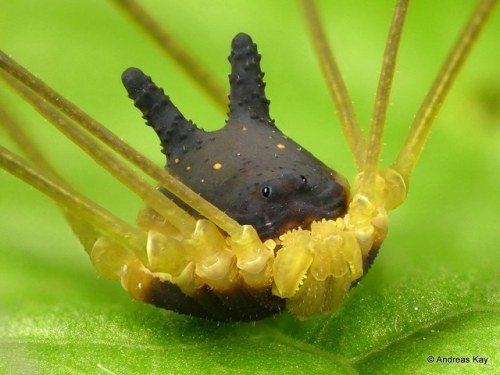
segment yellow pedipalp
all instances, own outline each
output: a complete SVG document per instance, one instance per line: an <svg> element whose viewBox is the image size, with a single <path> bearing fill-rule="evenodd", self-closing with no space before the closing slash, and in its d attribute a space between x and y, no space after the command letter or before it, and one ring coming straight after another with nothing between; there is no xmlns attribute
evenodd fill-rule
<svg viewBox="0 0 500 375"><path fill-rule="evenodd" d="M267 241L263 243L260 239L257 233L253 227L248 225L242 225L243 231L237 236L233 236L227 240L230 247L236 256L237 262L237 266L241 275L247 284L259 288L272 285L273 276L272 268L274 257L274 249L276 245L274 241Z"/></svg>
<svg viewBox="0 0 500 375"><path fill-rule="evenodd" d="M276 257L273 268L274 280L273 290L275 294L281 297L286 298L292 297L297 291L300 285L306 277L307 272L313 261L314 255L309 246L311 241L310 232L299 229L288 232L280 237L282 247Z"/></svg>
<svg viewBox="0 0 500 375"><path fill-rule="evenodd" d="M189 262L186 256L186 252L182 242L171 236L167 236L153 230L148 231L147 247L148 261L148 268L153 272L167 273L174 276L178 276L183 270Z"/></svg>
<svg viewBox="0 0 500 375"><path fill-rule="evenodd" d="M136 259L133 255L128 252L120 245L106 237L101 236L94 244L90 253L90 259L97 273L102 276L111 279L119 280L120 279L123 266L132 262Z"/></svg>

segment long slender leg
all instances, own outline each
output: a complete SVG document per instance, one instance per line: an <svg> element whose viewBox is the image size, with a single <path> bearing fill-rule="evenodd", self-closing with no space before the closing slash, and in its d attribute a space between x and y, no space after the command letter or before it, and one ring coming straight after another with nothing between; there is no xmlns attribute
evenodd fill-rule
<svg viewBox="0 0 500 375"><path fill-rule="evenodd" d="M340 72L328 42L313 0L303 0L307 23L320 63L324 75L332 98L336 107L344 135L348 143L354 158L358 171L362 170L364 164L365 154L365 143L360 126L356 117L353 106Z"/></svg>
<svg viewBox="0 0 500 375"><path fill-rule="evenodd" d="M412 172L418 160L429 135L433 124L444 100L457 76L459 71L466 59L469 52L476 41L488 18L492 13L497 4L497 0L483 0L477 7L447 58L439 73L435 79L414 120L404 143L392 167L395 170L399 172L408 183Z"/></svg>
<svg viewBox="0 0 500 375"><path fill-rule="evenodd" d="M0 103L0 126L4 127L10 137L28 159L43 170L51 173L51 174L60 178L55 169L44 155L44 154L29 135L24 130L10 113L4 109L4 108Z"/></svg>
<svg viewBox="0 0 500 375"><path fill-rule="evenodd" d="M162 186L216 225L232 236L240 235L243 227L223 212L202 198L163 169L159 167L92 118L14 61L4 53L0 51L0 68L27 86L60 111L75 121L77 125L85 128L93 135L158 182Z"/></svg>
<svg viewBox="0 0 500 375"><path fill-rule="evenodd" d="M128 224L119 219L109 212L98 205L55 180L49 175L40 169L33 166L5 148L0 145L0 167L31 185L51 198L58 204L70 211L73 215L80 216L97 228L104 234L131 251L143 261L147 261L146 250L147 236L143 231Z"/></svg>
<svg viewBox="0 0 500 375"><path fill-rule="evenodd" d="M381 73L379 80L372 119L365 162L363 168L363 173L359 188L360 193L366 195L371 199L370 195L374 190L373 188L377 174L380 155L382 147L383 133L389 101L397 57L397 54L409 0L399 0L395 9L391 26L387 40L383 61Z"/></svg>
<svg viewBox="0 0 500 375"><path fill-rule="evenodd" d="M204 68L192 54L181 45L175 39L165 27L161 25L142 7L135 0L111 0L125 12L152 38L153 38L164 52L175 60L180 67L184 69L187 73L208 95L222 110L226 111L228 105L226 89L215 79L213 75Z"/></svg>
<svg viewBox="0 0 500 375"><path fill-rule="evenodd" d="M28 160L35 165L60 186L64 186L68 189L73 190L69 184L56 170L29 134L24 129L22 125L0 104L0 126L3 126L8 135L19 148ZM83 245L86 251L90 252L93 245L99 236L98 231L92 224L86 221L78 215L73 214L71 211L63 210L63 213L68 223L71 227L73 231Z"/></svg>
<svg viewBox="0 0 500 375"><path fill-rule="evenodd" d="M7 78L6 82L12 86L20 95L53 124L65 135L76 144L97 162L106 169L125 185L138 195L149 205L177 227L183 234L188 235L194 230L195 220L161 193L147 183L124 163L108 151L84 132L56 111L30 90L11 78Z"/></svg>

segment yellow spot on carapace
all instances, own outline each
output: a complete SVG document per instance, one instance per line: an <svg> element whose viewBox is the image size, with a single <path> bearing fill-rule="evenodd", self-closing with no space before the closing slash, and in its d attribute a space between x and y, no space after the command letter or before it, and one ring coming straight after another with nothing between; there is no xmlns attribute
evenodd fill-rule
<svg viewBox="0 0 500 375"><path fill-rule="evenodd" d="M244 127L243 126L242 131L247 131L247 129L248 128Z"/></svg>
<svg viewBox="0 0 500 375"><path fill-rule="evenodd" d="M188 166L185 168L187 172L188 171L191 169L191 166Z"/></svg>
<svg viewBox="0 0 500 375"><path fill-rule="evenodd" d="M281 143L279 143L275 146L279 149L285 149L285 145Z"/></svg>
<svg viewBox="0 0 500 375"><path fill-rule="evenodd" d="M180 159L179 158L175 158L174 162L176 163L174 164L178 164L180 161Z"/></svg>
<svg viewBox="0 0 500 375"><path fill-rule="evenodd" d="M222 168L222 164L217 162L218 163L213 164L213 169L216 170L220 170Z"/></svg>

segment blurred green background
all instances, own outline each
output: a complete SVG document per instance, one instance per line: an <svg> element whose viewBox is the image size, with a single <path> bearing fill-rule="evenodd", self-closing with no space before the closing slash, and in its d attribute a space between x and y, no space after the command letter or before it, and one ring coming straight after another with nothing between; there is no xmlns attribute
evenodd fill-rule
<svg viewBox="0 0 500 375"><path fill-rule="evenodd" d="M360 293L391 288L418 274L430 279L444 275L498 275L499 253L500 92L499 49L500 21L498 11L493 17L444 105L425 151L412 179L408 201L391 215L390 233L369 275L363 280ZM0 45L2 49L127 141L159 163L164 163L155 135L147 128L121 86L120 75L129 66L140 67L161 86L185 115L207 130L220 128L226 117L171 60L165 57L147 37L109 2L101 0L74 1L52 0L36 1L19 0L15 2L0 1ZM227 60L231 38L240 31L249 33L258 45L271 105L271 114L283 131L352 181L354 170L352 158L344 141L304 25L300 5L290 1L148 1L142 1L225 85L229 68ZM53 309L110 309L157 312L131 301L118 284L104 280L95 274L85 254L51 201L6 173L0 171L0 320L5 330L3 345L7 346L26 321L28 327L41 312ZM408 127L434 76L476 1L416 1L410 7L401 46L388 120L383 161L386 165L393 160ZM320 9L342 72L362 124L369 122L393 1L320 1ZM0 98L39 142L67 178L84 193L132 223L141 203L22 103L1 85ZM0 133L1 144L14 148L4 134Z"/></svg>

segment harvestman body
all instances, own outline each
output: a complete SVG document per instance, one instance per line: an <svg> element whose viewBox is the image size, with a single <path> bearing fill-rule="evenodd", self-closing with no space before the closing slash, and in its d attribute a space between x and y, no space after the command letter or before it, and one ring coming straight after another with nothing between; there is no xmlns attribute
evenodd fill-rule
<svg viewBox="0 0 500 375"><path fill-rule="evenodd" d="M16 137L22 130L7 122L15 141L26 149L32 164L0 146L0 166L48 195L65 208L66 217L88 253L97 271L104 276L119 280L125 289L136 299L179 312L220 320L255 320L288 309L300 317L331 311L337 307L347 292L366 272L387 234L387 213L405 201L410 176L429 134L432 123L463 62L497 1L481 1L435 81L415 119L399 155L390 167L381 170L379 163L383 130L399 42L408 1L397 2L387 43L369 136L365 143L336 64L332 56L312 2L304 0L304 7L318 55L358 170L354 185L350 189L347 181L283 134L269 117L269 103L265 96L257 49L248 35L240 34L232 41L229 120L222 130L206 133L185 119L158 87L138 69L128 69L123 76L123 83L150 126L157 132L168 160L167 170L159 168L17 64L4 53L0 53L0 67L6 72L1 76L43 115L113 175L141 197L148 207L139 213L138 226L131 226L73 190L37 152L29 137ZM162 190L149 186L124 163L86 132L80 126L158 182ZM148 17L142 10L130 9L141 23ZM146 22L152 35L159 35L154 24ZM206 91L216 92L207 80Z"/></svg>

